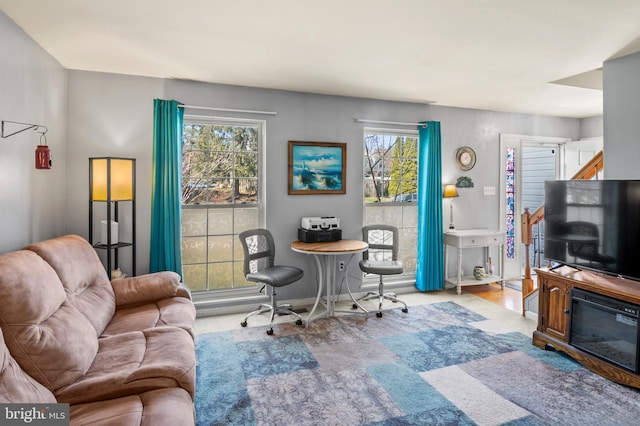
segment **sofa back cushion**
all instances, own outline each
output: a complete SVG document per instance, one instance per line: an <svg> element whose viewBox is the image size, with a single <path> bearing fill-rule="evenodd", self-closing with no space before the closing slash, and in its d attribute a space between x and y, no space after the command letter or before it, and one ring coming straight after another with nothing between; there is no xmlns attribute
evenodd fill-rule
<svg viewBox="0 0 640 426"><path fill-rule="evenodd" d="M115 314L115 296L104 267L94 248L82 237L75 235L69 235L28 245L25 249L35 252L42 258L55 270L66 292L68 303L75 308L84 316L84 320L92 324L96 332L96 336L100 336Z"/></svg>
<svg viewBox="0 0 640 426"><path fill-rule="evenodd" d="M24 372L12 356L4 342L0 328L0 403L55 403L56 399L51 392Z"/></svg>
<svg viewBox="0 0 640 426"><path fill-rule="evenodd" d="M95 328L80 311L67 300L67 294L58 276L52 267L33 251L21 250L0 255L0 324L6 345L14 358L26 373L53 392L76 381L85 374L91 365L98 351L98 340Z"/></svg>

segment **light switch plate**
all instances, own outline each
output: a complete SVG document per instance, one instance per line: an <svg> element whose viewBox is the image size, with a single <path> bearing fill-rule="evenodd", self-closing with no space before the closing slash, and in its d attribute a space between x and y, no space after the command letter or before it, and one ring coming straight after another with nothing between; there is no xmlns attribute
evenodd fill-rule
<svg viewBox="0 0 640 426"><path fill-rule="evenodd" d="M496 195L496 187L492 186L485 186L484 189L484 195Z"/></svg>

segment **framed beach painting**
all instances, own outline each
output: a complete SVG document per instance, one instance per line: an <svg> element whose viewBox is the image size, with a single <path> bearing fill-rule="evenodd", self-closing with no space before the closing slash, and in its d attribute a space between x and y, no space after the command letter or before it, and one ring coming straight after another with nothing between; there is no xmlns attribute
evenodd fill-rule
<svg viewBox="0 0 640 426"><path fill-rule="evenodd" d="M346 143L326 142L307 142L289 141L288 162L288 193L292 195L299 194L346 194Z"/></svg>

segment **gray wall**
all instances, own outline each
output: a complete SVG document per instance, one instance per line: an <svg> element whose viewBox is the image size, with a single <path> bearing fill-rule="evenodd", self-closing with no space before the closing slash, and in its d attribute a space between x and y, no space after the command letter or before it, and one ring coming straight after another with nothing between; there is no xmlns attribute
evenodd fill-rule
<svg viewBox="0 0 640 426"><path fill-rule="evenodd" d="M168 81L166 97L178 100L188 105L271 111L277 112L277 116L257 115L245 115L246 117L266 120L266 222L276 241L277 261L291 263L304 269L306 284L282 288L279 293L285 298L304 298L314 294L315 267L310 256L292 252L289 247L290 243L297 239L297 230L301 217L333 215L340 218L344 239L360 239L363 219L362 191L363 185L362 167L363 161L363 124L354 122L354 118L370 118L382 120L417 122L427 117L428 106L419 104L400 103L272 90L188 82ZM288 140L301 141L347 142L347 195L287 195L288 144ZM361 278L357 271L357 262L353 262L349 282L356 289ZM229 116L229 113L216 113L217 116Z"/></svg>
<svg viewBox="0 0 640 426"><path fill-rule="evenodd" d="M456 227L460 229L480 228L499 229L500 223L499 209L500 179L500 165L499 140L500 134L511 134L579 139L580 135L580 120L563 118L446 107L432 106L429 112L429 120L441 121L442 145L442 183L455 183L459 176L469 176L474 183L474 188L459 191L460 195L455 201ZM454 156L457 147L469 145L476 151L476 166L467 173L457 169ZM496 187L496 195L485 196L483 189L486 185Z"/></svg>
<svg viewBox="0 0 640 426"><path fill-rule="evenodd" d="M584 138L603 137L603 116L601 115L599 116L589 117L580 120L580 138Z"/></svg>
<svg viewBox="0 0 640 426"><path fill-rule="evenodd" d="M67 91L66 70L10 20L7 16L0 12L0 120L7 120L45 125L48 129L47 142L52 152L53 168L49 170L35 170L35 150L40 141L40 134L30 130L0 140L0 253L22 247L28 243L60 235L66 231L64 218L65 202L66 136L66 97Z"/></svg>
<svg viewBox="0 0 640 426"><path fill-rule="evenodd" d="M191 105L277 111L277 116L246 116L267 120L267 224L277 238L279 259L305 268L307 285L291 287L281 296L286 299L313 296L315 270L307 256L290 252L289 244L295 237L300 217L312 215L335 215L341 218L345 238L358 238L362 222L362 137L364 124L355 122L354 118L408 122L427 120L441 121L444 182L454 182L461 175L470 176L476 185L456 201L456 225L460 228L482 227L498 228L499 200L497 196L483 196L483 186L499 186L499 137L500 133L581 138L581 120L333 96L79 71L66 71L0 13L0 45L2 49L0 82L3 95L0 99L1 118L19 121L40 121L49 126L49 142L54 154L54 170L34 171L33 154L37 141L23 136L0 141L1 235L0 251L14 250L29 242L67 233L88 236L88 157L105 155L137 158L138 242L138 274L148 271L153 105L153 98L174 99ZM287 195L287 144L289 140L347 142L347 195L293 196ZM477 152L477 166L466 174L457 169L454 157L455 149L467 145Z"/></svg>
<svg viewBox="0 0 640 426"><path fill-rule="evenodd" d="M271 111L277 112L276 116L248 115L244 117L263 119L267 121L266 154L266 174L267 224L276 237L278 259L305 268L307 285L292 286L282 290L283 298L301 298L313 295L315 271L308 256L290 252L289 243L296 238L296 229L302 216L333 215L340 217L344 238L359 238L363 215L362 196L362 144L364 124L355 122L354 118L408 122L435 120L441 122L443 150L443 182L453 182L463 174L473 179L476 188L466 190L456 202L457 227L462 228L480 227L495 228L499 226L499 200L497 196L483 196L483 186L499 186L499 133L507 133L580 138L580 120L485 111L262 89L78 71L69 71L69 134L67 214L69 218L68 231L87 236L87 157L99 155L130 156L138 159L138 207L139 273L148 270L148 257L152 122L152 98L176 99L188 105ZM288 140L347 142L347 195L292 196L287 194L287 144ZM477 153L477 166L464 174L457 169L454 158L455 148L466 145L473 147ZM355 287L358 279L357 266L353 265L350 281ZM229 116L234 114L215 112L216 116ZM190 114L204 112L190 109Z"/></svg>
<svg viewBox="0 0 640 426"><path fill-rule="evenodd" d="M149 272L149 251L151 188L151 170L153 127L153 99L164 97L164 80L123 75L73 71L68 71L69 88L68 93L68 134L66 215L68 220L67 231L88 238L89 158L103 156L136 158L137 274ZM130 235L131 222L127 222L129 208L123 205L119 233L124 236ZM122 251L120 258L123 270L130 271L128 249ZM106 209L96 202L94 220L98 220L101 206L103 214L102 219L106 218ZM99 251L100 256L104 258L104 251Z"/></svg>
<svg viewBox="0 0 640 426"><path fill-rule="evenodd" d="M640 179L640 169L637 164L640 157L640 53L630 55L605 62L603 69L604 77L604 156L605 162L604 175L606 179Z"/></svg>

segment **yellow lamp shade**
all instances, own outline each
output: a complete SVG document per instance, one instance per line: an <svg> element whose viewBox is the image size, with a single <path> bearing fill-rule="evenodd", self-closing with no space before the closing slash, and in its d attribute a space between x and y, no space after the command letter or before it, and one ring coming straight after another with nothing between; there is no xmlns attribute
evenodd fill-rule
<svg viewBox="0 0 640 426"><path fill-rule="evenodd" d="M115 201L132 200L134 190L133 186L134 178L134 159L116 158L107 157L105 158L91 158L91 175L92 201Z"/></svg>
<svg viewBox="0 0 640 426"><path fill-rule="evenodd" d="M456 188L455 184L446 184L444 187L443 194L443 198L447 198L458 197L459 195Z"/></svg>

